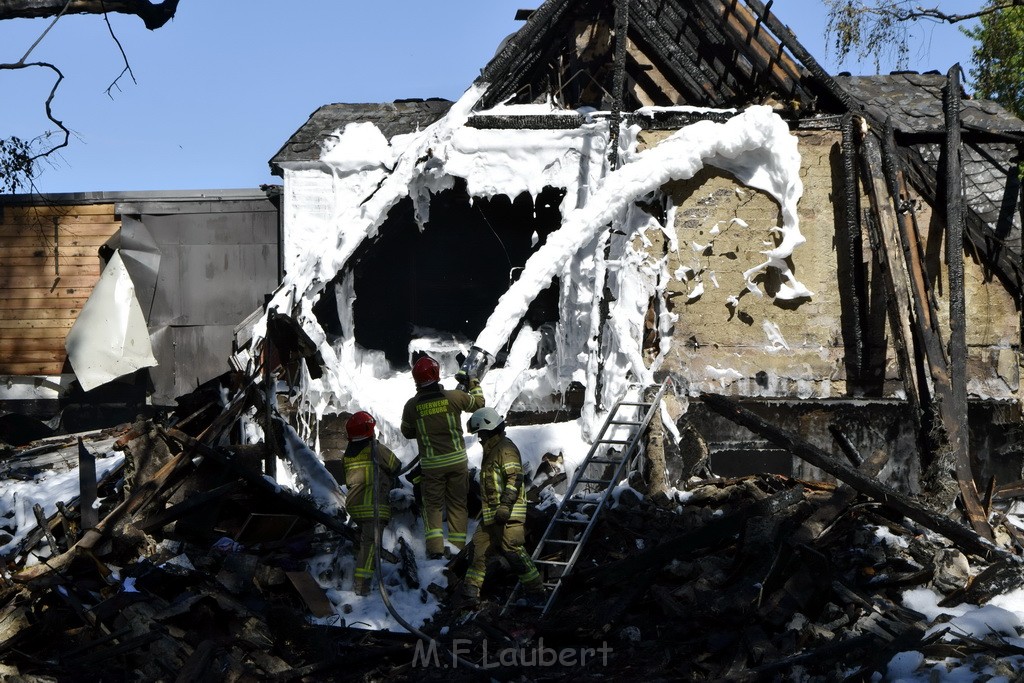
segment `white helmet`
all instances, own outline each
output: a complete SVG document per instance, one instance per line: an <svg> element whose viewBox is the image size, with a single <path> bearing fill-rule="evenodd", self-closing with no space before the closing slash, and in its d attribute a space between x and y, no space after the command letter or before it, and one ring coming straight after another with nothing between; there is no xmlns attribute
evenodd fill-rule
<svg viewBox="0 0 1024 683"><path fill-rule="evenodd" d="M491 407L483 407L472 414L469 419L467 426L469 432L474 434L481 430L490 431L497 429L504 422L504 418Z"/></svg>

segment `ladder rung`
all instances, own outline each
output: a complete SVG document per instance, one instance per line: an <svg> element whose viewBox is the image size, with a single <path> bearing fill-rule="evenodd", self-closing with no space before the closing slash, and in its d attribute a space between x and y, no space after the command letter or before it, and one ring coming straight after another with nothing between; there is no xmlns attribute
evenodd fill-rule
<svg viewBox="0 0 1024 683"><path fill-rule="evenodd" d="M569 562L562 561L548 560L538 559L533 561L536 564L543 564L550 565L565 566L569 565Z"/></svg>
<svg viewBox="0 0 1024 683"><path fill-rule="evenodd" d="M633 440L621 440L605 439L601 439L594 443L613 444L629 444Z"/></svg>
<svg viewBox="0 0 1024 683"><path fill-rule="evenodd" d="M558 539L546 539L543 543L553 543L569 545L579 545L579 542L574 540Z"/></svg>
<svg viewBox="0 0 1024 683"><path fill-rule="evenodd" d="M579 525L585 525L589 524L591 520L564 519L560 519L556 518L554 521L555 523L559 523Z"/></svg>
<svg viewBox="0 0 1024 683"><path fill-rule="evenodd" d="M613 480L595 479L579 479L576 483L583 484L609 484Z"/></svg>
<svg viewBox="0 0 1024 683"><path fill-rule="evenodd" d="M624 406L650 407L653 403L629 402L621 402L617 405Z"/></svg>
<svg viewBox="0 0 1024 683"><path fill-rule="evenodd" d="M622 462L622 459L617 460L613 459L597 458L592 458L588 464L598 463L599 464L618 464Z"/></svg>
<svg viewBox="0 0 1024 683"><path fill-rule="evenodd" d="M617 420L609 420L606 424L615 425L640 425L644 423L641 421L633 421L625 420L621 421Z"/></svg>

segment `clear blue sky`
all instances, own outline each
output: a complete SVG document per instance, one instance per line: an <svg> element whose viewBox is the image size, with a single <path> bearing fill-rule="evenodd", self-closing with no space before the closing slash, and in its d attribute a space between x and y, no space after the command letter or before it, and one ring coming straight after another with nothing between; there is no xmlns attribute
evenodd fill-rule
<svg viewBox="0 0 1024 683"><path fill-rule="evenodd" d="M27 60L53 62L66 76L53 103L54 114L76 133L69 146L43 167L36 186L40 192L68 192L250 188L282 180L270 175L267 161L318 106L335 102L377 102L412 97L458 98L492 56L502 39L522 25L514 20L516 9L538 7L540 0L380 0L366 4L336 0L303 0L288 3L259 0L181 0L175 20L155 31L146 30L139 19L111 14L111 24L126 53L137 83L125 74L110 97L104 92L125 66L102 17L75 14L62 18ZM49 70L0 71L0 136L34 137L50 128L42 107L53 81ZM826 54L824 39L825 11L817 0L776 0L772 9L830 72L875 73L873 64L838 64ZM954 27L919 26L909 69L944 71L957 62L968 68L971 44ZM48 20L0 21L0 62L16 62L49 24Z"/></svg>

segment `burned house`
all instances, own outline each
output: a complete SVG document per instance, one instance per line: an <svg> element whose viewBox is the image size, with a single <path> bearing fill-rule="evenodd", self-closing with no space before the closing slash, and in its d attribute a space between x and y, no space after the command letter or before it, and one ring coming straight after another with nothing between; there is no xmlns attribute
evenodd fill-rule
<svg viewBox="0 0 1024 683"><path fill-rule="evenodd" d="M70 677L103 673L114 661L139 678L198 678L215 670L233 679L438 680L518 679L536 673L518 659L487 670L487 644L513 654L555 642L574 658L544 672L548 679L659 677L674 680L860 680L930 668L934 677L961 664L991 675L1019 676L1024 611L988 603L1023 584L1019 454L1021 122L993 103L967 99L957 73L829 76L760 0L548 1L530 12L460 99L325 105L289 138L270 162L282 179L280 275L266 304L234 328L230 373L180 397L167 415L82 439L43 443L9 458L5 469L45 485L38 471L93 460L92 489L70 515L3 495L6 575L0 617L0 667ZM352 533L330 462L344 445L336 427L355 409L373 412L380 434L408 465L413 449L398 433L399 409L412 390L408 363L420 351L443 362L445 380L463 364L482 367L486 402L507 416L528 470L528 543L543 574L547 602L536 612L517 612L515 581L484 583L491 604L467 615L454 598L467 556L424 560L412 486L403 484L376 574L393 622L351 591ZM984 604L986 628L973 631L944 609ZM612 657L588 664L575 655L611 643ZM416 663L425 642L444 658ZM915 604L900 592L923 585Z"/></svg>
<svg viewBox="0 0 1024 683"><path fill-rule="evenodd" d="M1021 188L1017 174L1024 124L995 103L968 99L956 75L829 76L762 2L551 2L520 16L524 21L457 103L436 100L324 105L287 140L270 165L284 180L283 249L286 277L272 304L296 314L313 339L324 342L342 365L368 363L386 375L406 369L413 351L427 347L446 358L481 347L505 375L495 381L499 405L519 413L582 414L594 424L631 383L671 377L681 390L672 417L695 428L722 472L768 470L815 478L822 473L706 410L696 398L705 393L725 394L821 446L835 449L828 425L839 422L863 452L894 444L901 453L924 453L920 462L894 462L885 473L903 488L918 491L954 451L972 466L979 482L1018 480ZM327 375L306 408L322 417L359 398L359 381Z"/></svg>

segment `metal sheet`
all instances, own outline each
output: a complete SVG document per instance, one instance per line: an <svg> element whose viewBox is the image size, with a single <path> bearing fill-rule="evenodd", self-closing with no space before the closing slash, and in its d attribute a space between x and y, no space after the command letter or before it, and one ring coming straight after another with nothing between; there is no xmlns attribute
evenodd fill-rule
<svg viewBox="0 0 1024 683"><path fill-rule="evenodd" d="M130 216L122 216L122 228L119 232L120 242L119 247L122 258L136 288L136 294L146 319L150 319L161 260L161 251L153 237L142 222Z"/></svg>
<svg viewBox="0 0 1024 683"><path fill-rule="evenodd" d="M73 369L83 389L87 391L139 369L156 365L144 315L135 294L135 288L119 253L115 252L65 340L65 347Z"/></svg>

